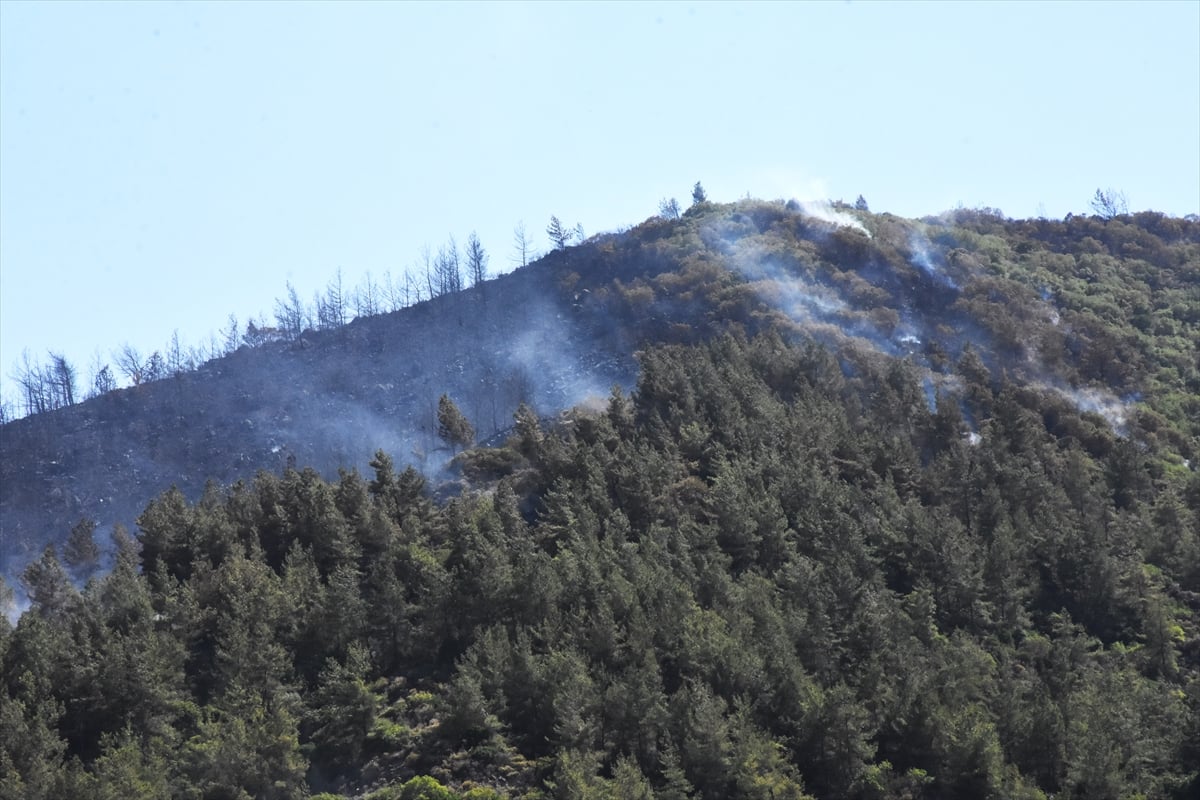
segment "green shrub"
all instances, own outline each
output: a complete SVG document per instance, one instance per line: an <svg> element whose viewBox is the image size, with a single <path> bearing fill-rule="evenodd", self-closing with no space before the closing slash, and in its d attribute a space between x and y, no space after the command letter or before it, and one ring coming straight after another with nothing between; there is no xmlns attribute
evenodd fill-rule
<svg viewBox="0 0 1200 800"><path fill-rule="evenodd" d="M396 800L457 800L456 795L433 778L428 776L419 776L408 781L401 788Z"/></svg>

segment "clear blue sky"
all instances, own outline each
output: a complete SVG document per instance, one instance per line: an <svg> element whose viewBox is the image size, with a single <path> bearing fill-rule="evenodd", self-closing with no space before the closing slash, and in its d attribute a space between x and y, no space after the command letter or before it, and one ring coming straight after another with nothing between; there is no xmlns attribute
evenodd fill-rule
<svg viewBox="0 0 1200 800"><path fill-rule="evenodd" d="M915 217L962 205L998 207L1012 217L1082 213L1098 186L1125 192L1132 210L1151 208L1178 215L1200 212L1200 3L697 3L549 4L26 2L0 1L0 370L6 379L24 348L43 360L48 349L64 352L85 373L95 351L105 356L126 341L145 351L161 348L177 329L186 345L206 340L228 317L269 313L289 280L308 298L341 267L348 283L414 264L421 247L477 231L497 270L509 270L513 226L522 219L545 249L544 227L551 213L592 233L639 222L669 195L686 204L692 183L701 179L714 201L745 196L868 199L872 208Z"/></svg>

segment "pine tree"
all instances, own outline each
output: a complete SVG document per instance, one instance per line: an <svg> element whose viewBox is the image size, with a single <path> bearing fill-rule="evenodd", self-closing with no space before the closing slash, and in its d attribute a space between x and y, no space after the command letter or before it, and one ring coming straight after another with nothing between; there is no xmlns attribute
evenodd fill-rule
<svg viewBox="0 0 1200 800"><path fill-rule="evenodd" d="M94 532L97 526L96 521L89 519L82 519L73 527L63 551L63 559L74 576L79 580L83 580L91 576L98 567L100 554L99 549L94 540Z"/></svg>
<svg viewBox="0 0 1200 800"><path fill-rule="evenodd" d="M550 222L547 228L547 234L555 248L559 250L565 249L570 243L574 233L568 228L564 226L557 216L551 216Z"/></svg>
<svg viewBox="0 0 1200 800"><path fill-rule="evenodd" d="M451 447L452 451L458 448L464 448L473 444L475 436L474 429L452 400L444 393L439 399L437 415L438 427L438 436Z"/></svg>

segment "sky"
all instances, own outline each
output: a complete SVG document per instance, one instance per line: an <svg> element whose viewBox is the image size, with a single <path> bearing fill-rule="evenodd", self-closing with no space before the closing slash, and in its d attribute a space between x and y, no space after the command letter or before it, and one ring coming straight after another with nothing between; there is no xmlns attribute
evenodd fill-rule
<svg viewBox="0 0 1200 800"><path fill-rule="evenodd" d="M1152 209L1179 216L1200 212L1200 2L1076 3L781 3L388 3L0 2L0 399L16 400L11 377L23 352L44 362L49 351L65 354L85 380L127 342L144 354L164 348L175 332L186 347L205 343L228 319L268 318L289 282L307 299L341 270L347 286L414 266L422 250L477 232L495 273L513 268L513 228L522 221L542 251L551 214L594 234L639 223L670 196L686 206L696 180L716 202L744 197L867 200L873 210L918 217L961 206L989 206L1015 218L1086 213L1097 187L1123 192L1131 210Z"/></svg>

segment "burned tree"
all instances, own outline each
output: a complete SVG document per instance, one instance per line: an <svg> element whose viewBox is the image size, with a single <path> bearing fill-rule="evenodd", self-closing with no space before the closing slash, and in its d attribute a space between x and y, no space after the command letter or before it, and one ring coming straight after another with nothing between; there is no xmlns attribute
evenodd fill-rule
<svg viewBox="0 0 1200 800"><path fill-rule="evenodd" d="M512 260L518 266L526 266L530 260L536 258L536 254L532 246L532 242L529 237L525 226L523 222L519 222L514 228L514 255Z"/></svg>
<svg viewBox="0 0 1200 800"><path fill-rule="evenodd" d="M485 281L487 277L486 273L488 257L475 232L472 232L468 238L466 248L467 273L472 285L477 287Z"/></svg>

